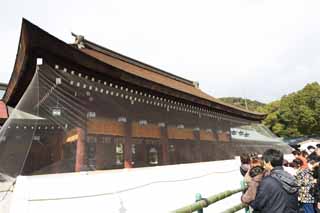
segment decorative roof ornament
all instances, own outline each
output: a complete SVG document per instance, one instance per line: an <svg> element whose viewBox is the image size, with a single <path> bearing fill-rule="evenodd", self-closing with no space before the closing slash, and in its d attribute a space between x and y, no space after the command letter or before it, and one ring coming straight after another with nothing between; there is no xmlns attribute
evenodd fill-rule
<svg viewBox="0 0 320 213"><path fill-rule="evenodd" d="M198 89L199 89L199 82L198 81L194 81L192 82L194 87Z"/></svg>
<svg viewBox="0 0 320 213"><path fill-rule="evenodd" d="M84 41L84 36L80 35L77 35L73 33L71 33L73 37L74 36L75 37L75 41L74 44L76 44L79 50L80 49L85 48Z"/></svg>

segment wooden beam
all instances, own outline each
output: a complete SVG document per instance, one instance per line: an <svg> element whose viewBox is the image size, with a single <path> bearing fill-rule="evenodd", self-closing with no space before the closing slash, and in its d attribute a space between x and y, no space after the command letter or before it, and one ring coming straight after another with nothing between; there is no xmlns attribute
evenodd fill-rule
<svg viewBox="0 0 320 213"><path fill-rule="evenodd" d="M83 129L79 128L77 128L78 139L76 143L76 157L75 168L75 172L80 172L85 167L86 161L86 155L85 138L85 134Z"/></svg>
<svg viewBox="0 0 320 213"><path fill-rule="evenodd" d="M200 142L201 144L200 137L200 131L198 130L194 130L193 133L194 135L194 139L196 147L195 152L196 152L195 154L196 160L197 162L201 162L202 160L201 148L200 144L201 146Z"/></svg>
<svg viewBox="0 0 320 213"><path fill-rule="evenodd" d="M161 132L160 142L162 149L162 164L165 165L169 164L169 151L168 138L168 134L167 127L165 126L161 127L160 128L160 134Z"/></svg>
<svg viewBox="0 0 320 213"><path fill-rule="evenodd" d="M127 119L127 122L125 124L125 135L124 152L124 168L132 168L132 123L130 119Z"/></svg>

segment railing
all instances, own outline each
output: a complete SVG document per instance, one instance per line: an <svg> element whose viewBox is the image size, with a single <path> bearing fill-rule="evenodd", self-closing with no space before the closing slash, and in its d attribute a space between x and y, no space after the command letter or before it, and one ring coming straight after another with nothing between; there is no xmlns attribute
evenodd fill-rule
<svg viewBox="0 0 320 213"><path fill-rule="evenodd" d="M215 203L228 197L243 191L247 188L246 187L242 182L241 184L241 188L233 190L228 190L215 195L211 196L207 198L202 198L200 194L196 194L196 202L194 203L172 211L172 213L191 213L197 211L199 212L197 213L203 213L203 209L214 203ZM241 204L236 205L222 212L223 213L233 213L245 208L247 208L247 205L241 203Z"/></svg>
<svg viewBox="0 0 320 213"><path fill-rule="evenodd" d="M246 208L246 213L247 211L248 206L245 204L241 203L228 209L222 212L223 213L233 213L245 208Z"/></svg>

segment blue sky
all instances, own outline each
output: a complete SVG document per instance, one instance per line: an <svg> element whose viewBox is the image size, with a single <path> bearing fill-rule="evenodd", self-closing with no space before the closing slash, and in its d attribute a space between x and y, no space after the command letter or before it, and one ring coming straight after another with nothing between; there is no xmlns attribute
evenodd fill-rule
<svg viewBox="0 0 320 213"><path fill-rule="evenodd" d="M307 83L320 80L320 24L319 1L277 0L231 0L219 1L211 0L195 1L181 0L169 1L165 0L157 1L144 0L126 1L122 0L61 1L31 1L1 0L0 5L1 48L0 55L0 82L8 82L13 68L17 49L22 17L24 17L53 35L67 42L73 42L72 32L83 35L86 39L91 40L106 47L188 79L198 81L202 90L216 97L231 96L244 97L264 102L268 102L279 98L283 95L300 89Z"/></svg>

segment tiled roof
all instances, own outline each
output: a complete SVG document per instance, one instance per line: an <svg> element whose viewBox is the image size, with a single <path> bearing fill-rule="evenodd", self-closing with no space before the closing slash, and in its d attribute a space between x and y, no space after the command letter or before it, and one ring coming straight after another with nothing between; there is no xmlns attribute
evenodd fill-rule
<svg viewBox="0 0 320 213"><path fill-rule="evenodd" d="M164 95L188 101L200 106L212 108L218 112L224 112L227 114L252 121L260 121L266 116L264 114L253 112L234 106L224 103L200 90L197 83L183 78L136 60L120 54L91 42L86 40L81 36L76 36L76 44L69 45L46 32L23 18L20 38L19 47L13 72L3 100L7 105L16 106L30 82L35 72L36 58L41 56L51 63L56 63L61 60L64 66L75 66L82 67L85 72L93 70L96 75L102 75L106 74L110 78L141 87L159 93L163 93Z"/></svg>
<svg viewBox="0 0 320 213"><path fill-rule="evenodd" d="M83 48L85 49L80 49L85 53L102 61L120 69L127 72L137 76L157 83L168 87L188 93L195 95L197 95L198 94L200 90L195 88L196 87L181 82L167 77L165 76L148 70L131 64L110 56L91 49Z"/></svg>
<svg viewBox="0 0 320 213"><path fill-rule="evenodd" d="M232 108L242 111L252 113L254 113L245 109L234 106L221 101L207 94L201 90L194 84L190 81L174 75L149 65L143 63L136 60L120 54L106 48L100 46L90 41L84 40L82 48L79 48L81 51L101 61L124 71L142 78L179 91L190 94L194 96Z"/></svg>

